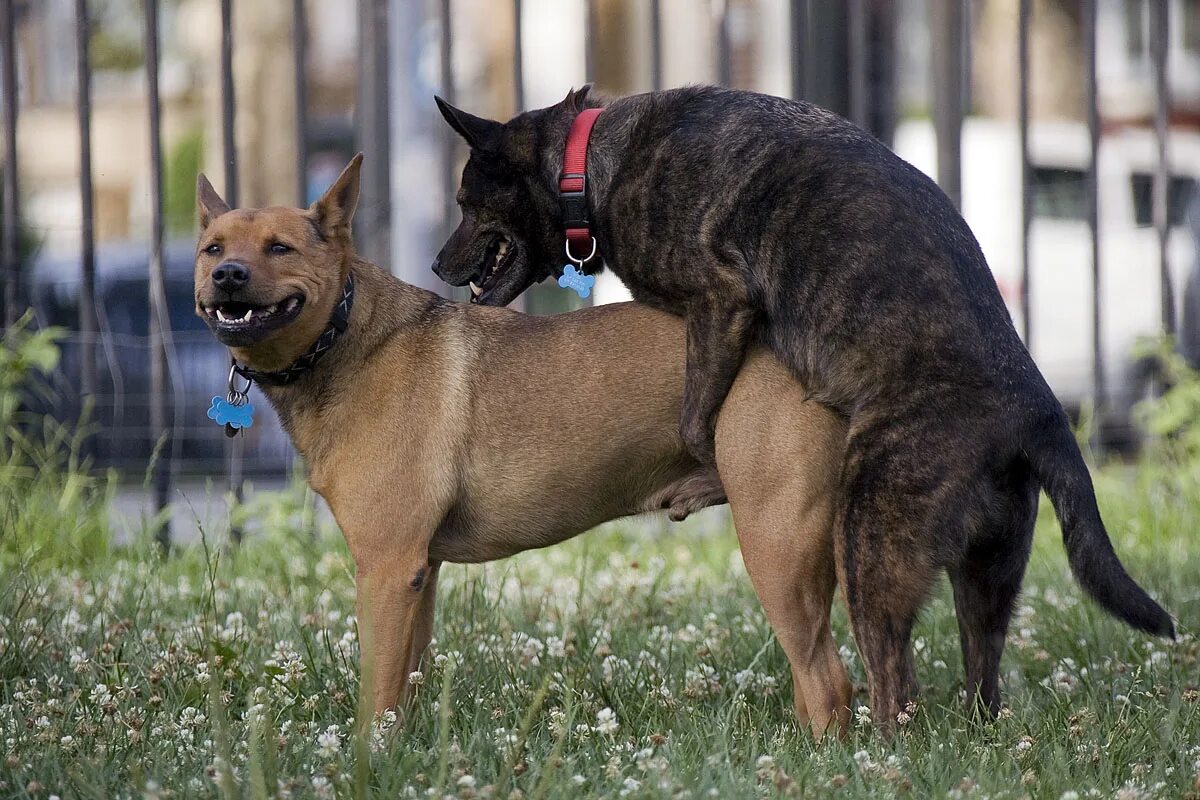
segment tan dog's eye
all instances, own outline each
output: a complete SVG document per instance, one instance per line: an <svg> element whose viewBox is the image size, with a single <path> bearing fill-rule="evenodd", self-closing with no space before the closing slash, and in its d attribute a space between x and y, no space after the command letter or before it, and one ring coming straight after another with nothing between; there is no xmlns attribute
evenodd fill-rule
<svg viewBox="0 0 1200 800"><path fill-rule="evenodd" d="M280 242L274 242L268 248L268 253L275 255L280 255L292 252L292 248Z"/></svg>
<svg viewBox="0 0 1200 800"><path fill-rule="evenodd" d="M206 247L204 251L206 254L213 255L220 255L222 251L222 246L218 243L213 243Z"/></svg>

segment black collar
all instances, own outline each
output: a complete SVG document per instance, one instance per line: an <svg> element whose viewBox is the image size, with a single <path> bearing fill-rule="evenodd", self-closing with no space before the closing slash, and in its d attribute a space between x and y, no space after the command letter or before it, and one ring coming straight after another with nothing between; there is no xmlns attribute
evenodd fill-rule
<svg viewBox="0 0 1200 800"><path fill-rule="evenodd" d="M245 379L253 381L261 385L281 386L289 384L313 368L331 348L348 326L355 293L355 282L352 274L347 277L343 287L341 300L334 307L328 326L307 351L289 366L279 371L260 371L235 364L233 369Z"/></svg>

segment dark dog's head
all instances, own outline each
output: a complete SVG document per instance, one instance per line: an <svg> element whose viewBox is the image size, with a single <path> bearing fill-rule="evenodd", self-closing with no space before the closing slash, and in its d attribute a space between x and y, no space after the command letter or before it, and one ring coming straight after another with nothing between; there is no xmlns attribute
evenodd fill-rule
<svg viewBox="0 0 1200 800"><path fill-rule="evenodd" d="M463 219L437 257L432 269L441 279L454 286L472 285L472 301L490 305L506 305L530 286L554 274L565 261L564 234L560 224L557 184L561 164L546 163L550 152L560 153L572 120L584 107L589 87L571 93L557 105L519 115L507 123L484 119L460 110L437 98L438 107L448 123L470 145L470 153L457 197Z"/></svg>
<svg viewBox="0 0 1200 800"><path fill-rule="evenodd" d="M326 327L355 257L350 227L358 196L361 154L355 157L321 199L308 209L272 208L231 210L203 174L198 177L197 198L200 232L195 263L194 284L196 311L223 344L233 348L238 359L260 369L282 369L302 354Z"/></svg>

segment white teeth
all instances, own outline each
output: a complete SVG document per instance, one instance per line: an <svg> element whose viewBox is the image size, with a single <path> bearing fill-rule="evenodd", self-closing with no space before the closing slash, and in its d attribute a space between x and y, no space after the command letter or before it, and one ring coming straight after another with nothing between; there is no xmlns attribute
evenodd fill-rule
<svg viewBox="0 0 1200 800"><path fill-rule="evenodd" d="M473 296L478 297L482 292L482 288L474 283L475 282L470 282L470 286Z"/></svg>
<svg viewBox="0 0 1200 800"><path fill-rule="evenodd" d="M219 307L216 312L217 317L219 321L224 322L228 322L230 321L223 313Z"/></svg>
<svg viewBox="0 0 1200 800"><path fill-rule="evenodd" d="M248 309L245 314L242 318L241 322L247 322L251 321L253 314L253 309Z"/></svg>
<svg viewBox="0 0 1200 800"><path fill-rule="evenodd" d="M498 246L497 253L498 257L503 257L507 253L508 245L507 240L501 240Z"/></svg>
<svg viewBox="0 0 1200 800"><path fill-rule="evenodd" d="M286 310L289 312L295 309L298 305L300 301L297 297L292 297L287 301Z"/></svg>
<svg viewBox="0 0 1200 800"><path fill-rule="evenodd" d="M263 313L267 315L274 314L277 309L277 304L273 304L266 308Z"/></svg>

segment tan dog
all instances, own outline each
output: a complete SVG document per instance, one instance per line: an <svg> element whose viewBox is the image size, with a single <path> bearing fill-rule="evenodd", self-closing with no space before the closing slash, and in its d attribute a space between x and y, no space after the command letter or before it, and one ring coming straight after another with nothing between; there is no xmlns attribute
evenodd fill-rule
<svg viewBox="0 0 1200 800"><path fill-rule="evenodd" d="M689 457L677 432L686 359L683 321L636 304L605 306L547 318L451 302L399 280L355 256L349 227L357 200L360 155L311 209L272 208L231 211L202 175L199 179L200 234L194 275L197 311L259 383L308 465L310 486L328 501L355 560L365 685L375 711L391 708L408 697L407 675L416 670L432 634L436 579L441 562L481 562L560 542L613 518L669 507L674 517L729 499L748 574L793 669L796 714L819 737L831 722L846 725L851 689L831 635L828 618L836 580L830 527L847 426L837 415L805 400L804 390L768 352L752 352L721 412L717 429L718 475Z"/></svg>

